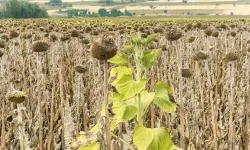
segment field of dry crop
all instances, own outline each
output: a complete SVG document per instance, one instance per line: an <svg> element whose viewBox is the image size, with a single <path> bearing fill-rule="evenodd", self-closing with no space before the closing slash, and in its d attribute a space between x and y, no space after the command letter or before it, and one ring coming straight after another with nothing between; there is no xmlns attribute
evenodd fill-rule
<svg viewBox="0 0 250 150"><path fill-rule="evenodd" d="M147 90L151 91L156 82L161 80L169 84L173 92L169 99L177 104L176 112L167 113L159 109L157 105L151 104L144 120L144 126L151 128L165 126L169 129L173 143L184 150L250 150L249 136L250 132L249 122L250 102L250 22L244 19L236 20L208 20L204 21L178 20L123 19L45 19L41 20L1 20L0 25L0 138L1 150L17 150L21 148L20 139L24 144L25 150L43 150L47 149L64 150L72 150L72 145L80 131L89 131L101 118L101 104L103 100L103 62L93 58L90 49L92 42L103 35L111 35L119 51L129 40L129 36L141 31L143 38L156 33L158 37L149 45L149 49L161 49L161 54L156 64L146 73L151 77L147 79ZM124 123L119 123L113 132L134 147L131 135L135 124L131 121ZM129 149L113 136L111 140L112 150ZM16 89L23 92L21 96L25 97L25 101L21 103L13 103L12 96ZM109 116L113 117L112 104L109 104ZM112 87L108 86L109 91L116 90ZM114 67L110 63L109 68Z"/></svg>

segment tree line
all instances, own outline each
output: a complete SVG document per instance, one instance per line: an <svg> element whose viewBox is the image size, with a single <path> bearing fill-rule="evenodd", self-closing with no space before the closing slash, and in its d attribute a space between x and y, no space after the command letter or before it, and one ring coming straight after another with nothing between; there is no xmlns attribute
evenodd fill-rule
<svg viewBox="0 0 250 150"><path fill-rule="evenodd" d="M18 0L6 0L4 6L2 10L0 10L0 17L3 18L16 18L14 19L23 18L44 18L48 17L48 14L45 8L43 8L36 4L27 2L28 1Z"/></svg>

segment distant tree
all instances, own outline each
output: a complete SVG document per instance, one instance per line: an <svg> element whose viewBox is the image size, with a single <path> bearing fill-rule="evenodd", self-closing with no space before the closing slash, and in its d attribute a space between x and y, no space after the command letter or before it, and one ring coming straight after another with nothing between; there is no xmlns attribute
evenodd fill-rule
<svg viewBox="0 0 250 150"><path fill-rule="evenodd" d="M56 6L62 6L62 1L60 0L50 0L49 3L49 5Z"/></svg>
<svg viewBox="0 0 250 150"><path fill-rule="evenodd" d="M110 15L113 17L121 16L122 14L122 12L116 9L112 9L110 12Z"/></svg>
<svg viewBox="0 0 250 150"><path fill-rule="evenodd" d="M187 0L182 0L182 3L187 3Z"/></svg>
<svg viewBox="0 0 250 150"><path fill-rule="evenodd" d="M72 18L70 17L75 17L79 16L79 12L78 14L79 10L75 9L69 9L68 11L67 9L68 17Z"/></svg>
<svg viewBox="0 0 250 150"><path fill-rule="evenodd" d="M108 14L106 9L105 8L101 8L98 10L98 14L103 17L103 16L107 16L107 14Z"/></svg>
<svg viewBox="0 0 250 150"><path fill-rule="evenodd" d="M88 11L85 9L83 11L82 9L82 14L86 15Z"/></svg>
<svg viewBox="0 0 250 150"><path fill-rule="evenodd" d="M5 7L5 9L1 11L2 17L7 18L43 18L48 17L47 11L43 8L39 7L39 5L32 3L26 2L28 1L12 0L6 0Z"/></svg>
<svg viewBox="0 0 250 150"><path fill-rule="evenodd" d="M133 14L128 11L127 10L126 8L124 12L125 16L132 16Z"/></svg>
<svg viewBox="0 0 250 150"><path fill-rule="evenodd" d="M98 2L103 3L110 4L115 2L112 0L102 0Z"/></svg>
<svg viewBox="0 0 250 150"><path fill-rule="evenodd" d="M152 10L154 6L152 4L149 6Z"/></svg>
<svg viewBox="0 0 250 150"><path fill-rule="evenodd" d="M168 11L165 9L164 12L166 15Z"/></svg>

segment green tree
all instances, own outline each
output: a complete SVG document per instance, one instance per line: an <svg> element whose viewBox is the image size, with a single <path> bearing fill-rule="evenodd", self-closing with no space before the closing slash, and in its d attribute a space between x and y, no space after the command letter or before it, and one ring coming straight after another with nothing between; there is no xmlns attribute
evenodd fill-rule
<svg viewBox="0 0 250 150"><path fill-rule="evenodd" d="M50 0L49 4L53 6L62 6L62 1L60 0Z"/></svg>
<svg viewBox="0 0 250 150"><path fill-rule="evenodd" d="M105 8L101 8L98 10L98 14L103 17L108 15L108 13L106 9Z"/></svg>
<svg viewBox="0 0 250 150"><path fill-rule="evenodd" d="M122 12L116 9L112 9L110 12L110 15L113 17L121 16L122 14Z"/></svg>
<svg viewBox="0 0 250 150"><path fill-rule="evenodd" d="M4 10L2 10L1 15L2 13L2 17L7 18L43 18L48 17L47 11L43 8L40 7L36 4L30 3L26 1L14 0L7 0L6 2L6 6Z"/></svg>
<svg viewBox="0 0 250 150"><path fill-rule="evenodd" d="M134 14L130 13L126 8L124 12L125 16L132 16Z"/></svg>

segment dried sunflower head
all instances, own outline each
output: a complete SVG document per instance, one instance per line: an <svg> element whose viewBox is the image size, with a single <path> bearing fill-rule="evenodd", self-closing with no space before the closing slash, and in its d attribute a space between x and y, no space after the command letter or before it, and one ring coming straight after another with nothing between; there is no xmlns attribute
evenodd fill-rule
<svg viewBox="0 0 250 150"><path fill-rule="evenodd" d="M0 40L0 48L5 48L6 44L7 43L3 40Z"/></svg>
<svg viewBox="0 0 250 150"><path fill-rule="evenodd" d="M212 31L212 36L214 37L218 37L219 36L219 32L218 31L214 31L213 33Z"/></svg>
<svg viewBox="0 0 250 150"><path fill-rule="evenodd" d="M21 92L21 91L16 90L12 92L7 95L7 99L12 102L17 103L17 104L22 103L26 100L27 100L27 96L28 97L26 93L25 92Z"/></svg>
<svg viewBox="0 0 250 150"><path fill-rule="evenodd" d="M229 53L227 53L224 59L226 61L224 62L229 62L234 61L238 59L238 57L235 53L231 52Z"/></svg>
<svg viewBox="0 0 250 150"><path fill-rule="evenodd" d="M250 39L249 41L248 39L246 48L249 53L250 51Z"/></svg>
<svg viewBox="0 0 250 150"><path fill-rule="evenodd" d="M179 39L183 36L183 34L181 30L176 28L172 28L172 29L167 30L166 34L167 40L171 41L175 41Z"/></svg>
<svg viewBox="0 0 250 150"><path fill-rule="evenodd" d="M54 34L50 34L50 40L54 42L58 40L57 36Z"/></svg>
<svg viewBox="0 0 250 150"><path fill-rule="evenodd" d="M209 55L202 51L200 51L196 53L195 54L193 57L194 60L196 61L200 60L204 60L208 58L209 56Z"/></svg>
<svg viewBox="0 0 250 150"><path fill-rule="evenodd" d="M181 71L182 77L188 78L192 76L192 73L190 69L182 69Z"/></svg>
<svg viewBox="0 0 250 150"><path fill-rule="evenodd" d="M5 34L2 34L1 36L1 40L2 39L6 41L9 41L9 37L10 39L9 35Z"/></svg>
<svg viewBox="0 0 250 150"><path fill-rule="evenodd" d="M4 54L0 49L0 59Z"/></svg>
<svg viewBox="0 0 250 150"><path fill-rule="evenodd" d="M83 73L87 71L87 68L80 65L79 65L74 68L76 72L81 73Z"/></svg>
<svg viewBox="0 0 250 150"><path fill-rule="evenodd" d="M235 37L236 36L236 32L232 32L229 34L233 37Z"/></svg>
<svg viewBox="0 0 250 150"><path fill-rule="evenodd" d="M82 43L85 44L89 44L90 42L87 38L83 38L85 39L82 39Z"/></svg>
<svg viewBox="0 0 250 150"><path fill-rule="evenodd" d="M92 56L97 59L102 60L107 60L115 56L117 52L117 46L116 46L114 41L114 37L110 35L103 35L102 37L95 40L92 44L91 48Z"/></svg>
<svg viewBox="0 0 250 150"><path fill-rule="evenodd" d="M68 34L64 34L60 37L61 41L66 41L70 39L70 35Z"/></svg>
<svg viewBox="0 0 250 150"><path fill-rule="evenodd" d="M211 36L213 31L210 29L208 28L204 31L207 36Z"/></svg>
<svg viewBox="0 0 250 150"><path fill-rule="evenodd" d="M50 46L47 42L43 41L39 41L35 42L32 46L33 53L34 52L43 52L48 50Z"/></svg>
<svg viewBox="0 0 250 150"><path fill-rule="evenodd" d="M15 38L19 36L19 32L18 34L17 32L13 30L11 31L10 32L10 36L11 38Z"/></svg>
<svg viewBox="0 0 250 150"><path fill-rule="evenodd" d="M196 37L192 36L190 38L189 36L188 42L191 43L196 39L194 38Z"/></svg>
<svg viewBox="0 0 250 150"><path fill-rule="evenodd" d="M74 29L74 30L71 31L71 37L79 37L80 36L80 32L79 31Z"/></svg>

